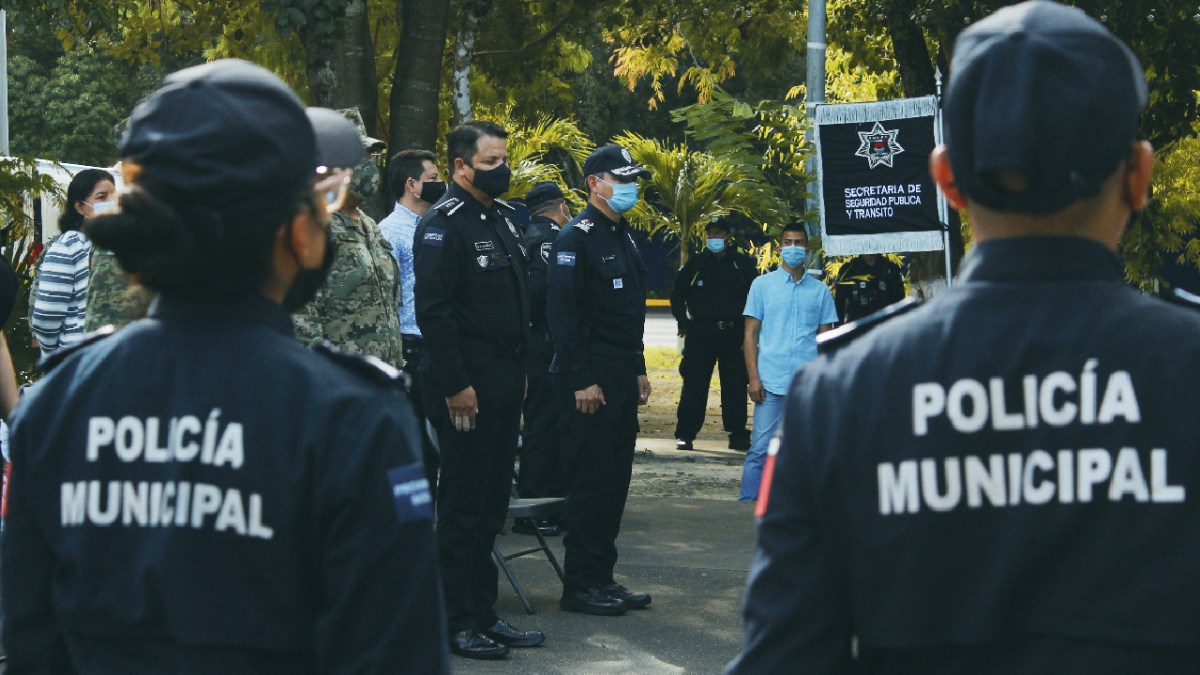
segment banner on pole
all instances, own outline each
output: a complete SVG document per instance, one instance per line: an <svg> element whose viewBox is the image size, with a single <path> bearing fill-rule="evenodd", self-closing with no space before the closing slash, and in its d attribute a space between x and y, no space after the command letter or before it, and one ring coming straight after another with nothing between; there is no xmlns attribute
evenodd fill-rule
<svg viewBox="0 0 1200 675"><path fill-rule="evenodd" d="M939 137L937 97L929 97L865 103L819 105L814 109L815 144L818 158L819 210L823 248L828 255L942 250L945 246L945 229L939 216L939 194L929 172L928 159Z"/></svg>

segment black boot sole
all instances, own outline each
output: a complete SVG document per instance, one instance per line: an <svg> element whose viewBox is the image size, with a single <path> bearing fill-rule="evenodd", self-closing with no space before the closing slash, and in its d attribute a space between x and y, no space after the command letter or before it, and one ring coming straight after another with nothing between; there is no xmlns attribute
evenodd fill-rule
<svg viewBox="0 0 1200 675"><path fill-rule="evenodd" d="M598 616L618 616L626 613L628 607L620 606L611 608L607 607L601 607L577 601L570 598L564 597L560 599L560 608L564 610Z"/></svg>

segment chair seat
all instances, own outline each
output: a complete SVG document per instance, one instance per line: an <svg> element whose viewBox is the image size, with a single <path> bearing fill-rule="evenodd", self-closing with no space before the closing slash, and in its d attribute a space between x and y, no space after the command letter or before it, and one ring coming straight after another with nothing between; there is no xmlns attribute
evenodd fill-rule
<svg viewBox="0 0 1200 675"><path fill-rule="evenodd" d="M510 500L507 515L509 519L522 518L544 519L548 517L562 513L566 507L566 498L515 498Z"/></svg>

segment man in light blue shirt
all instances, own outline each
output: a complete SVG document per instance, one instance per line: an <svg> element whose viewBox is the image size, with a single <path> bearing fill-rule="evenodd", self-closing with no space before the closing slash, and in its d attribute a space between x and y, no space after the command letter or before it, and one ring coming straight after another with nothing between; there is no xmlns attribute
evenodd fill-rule
<svg viewBox="0 0 1200 675"><path fill-rule="evenodd" d="M417 372L423 353L423 339L416 320L414 295L415 277L413 263L413 240L419 220L446 191L446 184L440 180L433 153L425 150L408 149L396 153L390 160L388 166L389 187L397 200L393 212L379 222L379 229L385 239L390 243L399 264L400 304L398 308L403 354L406 364L404 368L411 378L412 386L411 400L420 419L424 420L423 402L419 392ZM426 472L432 494L436 493L438 459L436 451L429 442L427 434L423 434Z"/></svg>
<svg viewBox="0 0 1200 675"><path fill-rule="evenodd" d="M755 405L751 443L744 465L739 501L751 501L757 498L767 446L784 408L783 401L795 370L817 356L816 335L831 329L837 318L836 308L831 294L826 285L805 273L808 237L802 223L787 224L780 236L781 267L752 282L744 312L745 322L744 352L749 379L748 392Z"/></svg>

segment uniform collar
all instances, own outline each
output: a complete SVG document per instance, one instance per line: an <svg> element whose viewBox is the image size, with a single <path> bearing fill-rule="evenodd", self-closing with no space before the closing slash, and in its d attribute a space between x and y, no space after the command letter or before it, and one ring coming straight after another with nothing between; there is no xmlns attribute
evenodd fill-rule
<svg viewBox="0 0 1200 675"><path fill-rule="evenodd" d="M148 317L165 321L189 321L202 320L208 323L224 321L260 323L286 335L294 335L294 329L291 318L279 304L257 293L234 296L221 296L189 297L163 292L154 299L148 308Z"/></svg>
<svg viewBox="0 0 1200 675"><path fill-rule="evenodd" d="M1113 252L1097 242L1080 237L1051 237L1047 236L998 239L976 244L963 262L959 277L962 282L996 281L1003 282L1099 280L1121 283L1124 279L1121 259Z"/></svg>
<svg viewBox="0 0 1200 675"><path fill-rule="evenodd" d="M623 232L625 220L623 218L618 221L614 221L608 218L601 210L590 203L588 203L581 215L592 220L595 223L605 224L612 232Z"/></svg>
<svg viewBox="0 0 1200 675"><path fill-rule="evenodd" d="M536 215L531 217L530 225L545 225L554 231L560 231L562 226L552 219L542 215Z"/></svg>

